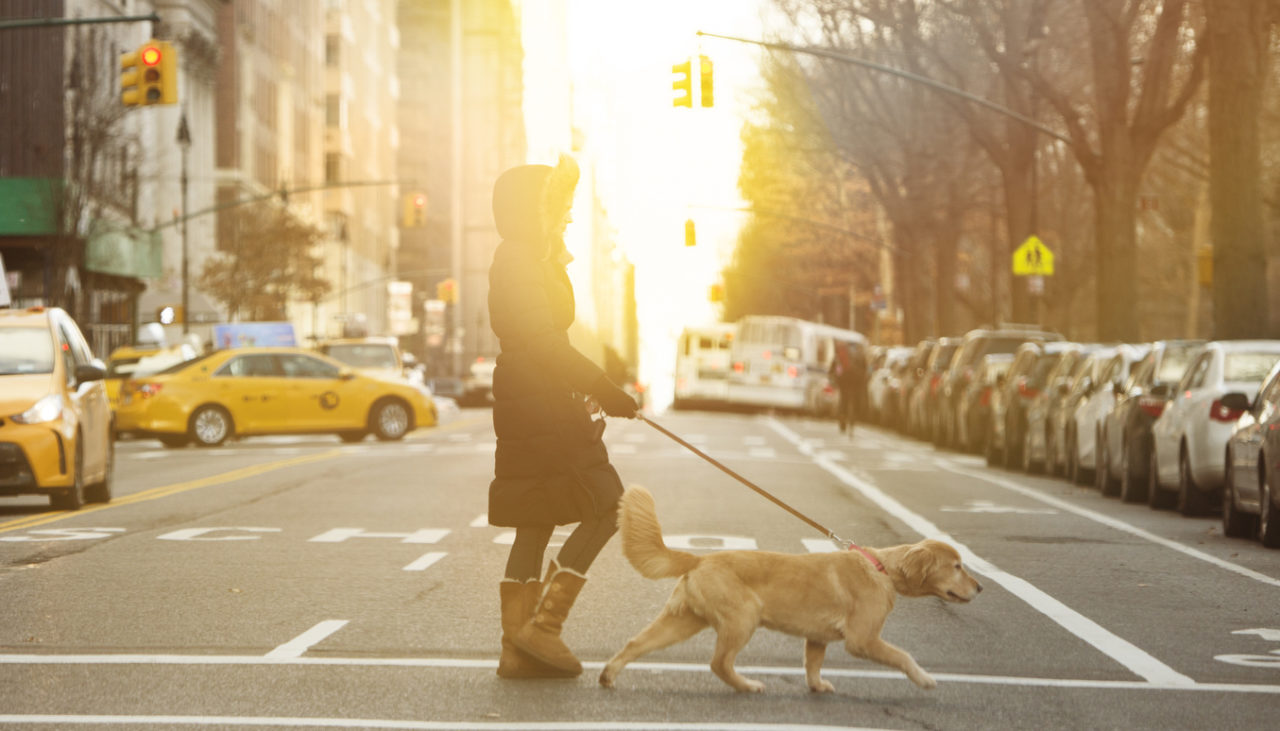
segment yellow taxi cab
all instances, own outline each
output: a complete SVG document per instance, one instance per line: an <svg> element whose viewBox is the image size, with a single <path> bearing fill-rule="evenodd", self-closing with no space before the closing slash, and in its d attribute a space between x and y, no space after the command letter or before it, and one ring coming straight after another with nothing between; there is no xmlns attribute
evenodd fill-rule
<svg viewBox="0 0 1280 731"><path fill-rule="evenodd" d="M116 436L127 435L135 431L135 426L129 422L128 416L121 418L119 414L119 398L121 387L126 380L158 372L177 363L194 358L198 353L192 345L184 343L165 347L158 344L144 344L118 347L112 351L107 360L107 368L105 381L110 407L116 415Z"/></svg>
<svg viewBox="0 0 1280 731"><path fill-rule="evenodd" d="M334 433L346 441L359 441L371 432L380 440L399 440L414 429L437 424L437 411L428 393L405 382L363 375L338 361L300 347L255 347L218 350L173 366L158 373L127 381L121 393L120 414L138 433L155 437L168 446L181 446L191 442L201 446L217 446L231 437L277 434Z"/></svg>
<svg viewBox="0 0 1280 731"><path fill-rule="evenodd" d="M77 510L87 502L109 502L114 461L113 423L104 381L105 366L93 353L74 320L62 309L41 307L15 310L0 309L0 495L47 494L54 509Z"/></svg>
<svg viewBox="0 0 1280 731"><path fill-rule="evenodd" d="M370 337L323 340L316 344L317 351L349 366L358 372L376 377L398 379L403 378L405 366L403 357L396 338L371 336Z"/></svg>

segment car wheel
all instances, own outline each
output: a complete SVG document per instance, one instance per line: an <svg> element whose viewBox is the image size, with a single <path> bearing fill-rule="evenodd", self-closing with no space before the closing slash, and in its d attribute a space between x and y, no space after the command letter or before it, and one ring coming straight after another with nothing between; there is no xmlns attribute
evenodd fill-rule
<svg viewBox="0 0 1280 731"><path fill-rule="evenodd" d="M1148 492L1147 499L1149 507L1153 509L1167 509L1171 507L1174 501L1172 496L1162 489L1159 478L1157 455L1153 447L1150 455L1148 477Z"/></svg>
<svg viewBox="0 0 1280 731"><path fill-rule="evenodd" d="M1253 525L1255 516L1240 512L1235 505L1234 470L1232 462L1232 455L1228 452L1226 459L1225 476L1222 494L1223 501L1222 508L1222 522L1224 535L1231 537L1242 538L1249 537L1257 527Z"/></svg>
<svg viewBox="0 0 1280 731"><path fill-rule="evenodd" d="M211 447L220 445L230 437L232 432L232 421L230 415L221 407L214 405L207 405L201 407L194 412L190 420L189 435L198 446Z"/></svg>
<svg viewBox="0 0 1280 731"><path fill-rule="evenodd" d="M86 497L89 502L108 503L112 497L112 485L115 456L115 439L113 434L108 441L105 467L101 481L86 486Z"/></svg>
<svg viewBox="0 0 1280 731"><path fill-rule="evenodd" d="M408 408L403 402L396 399L387 399L376 404L371 414L371 426L376 437L383 441L393 441L401 439L408 433L410 425L410 414Z"/></svg>
<svg viewBox="0 0 1280 731"><path fill-rule="evenodd" d="M366 431L361 430L359 431L349 431L339 432L338 435L343 442L348 443L357 443L363 441L367 435Z"/></svg>
<svg viewBox="0 0 1280 731"><path fill-rule="evenodd" d="M1065 475L1068 481L1073 484L1079 484L1079 470L1074 443L1074 437L1073 433L1069 432L1065 440Z"/></svg>
<svg viewBox="0 0 1280 731"><path fill-rule="evenodd" d="M1122 439L1120 462L1120 479L1119 492L1122 502L1130 503L1144 501L1147 496L1147 484L1134 471L1134 467L1131 458L1132 451L1127 438Z"/></svg>
<svg viewBox="0 0 1280 731"><path fill-rule="evenodd" d="M77 511L85 504L85 490L82 467L83 457L82 435L77 435L77 441L74 456L73 475L72 486L50 496L50 504L52 508L58 510Z"/></svg>
<svg viewBox="0 0 1280 731"><path fill-rule="evenodd" d="M1095 482L1101 494L1105 496L1114 496L1118 494L1118 481L1111 475L1111 460L1106 436L1100 432L1097 443L1097 458L1095 469Z"/></svg>
<svg viewBox="0 0 1280 731"><path fill-rule="evenodd" d="M1177 509L1183 515L1192 517L1201 515L1206 512L1206 502L1204 494L1195 483L1192 474L1185 448L1180 454L1179 463L1179 481L1177 499Z"/></svg>
<svg viewBox="0 0 1280 731"><path fill-rule="evenodd" d="M1262 544L1269 548L1280 548L1280 515L1277 515L1276 497L1270 484L1269 474L1264 472L1261 487L1258 537Z"/></svg>

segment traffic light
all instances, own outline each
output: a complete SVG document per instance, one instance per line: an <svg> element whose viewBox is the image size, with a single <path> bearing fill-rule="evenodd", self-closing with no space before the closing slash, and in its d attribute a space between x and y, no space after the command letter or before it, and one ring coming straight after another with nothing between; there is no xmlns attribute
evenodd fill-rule
<svg viewBox="0 0 1280 731"><path fill-rule="evenodd" d="M700 103L702 107L712 107L714 99L713 82L713 64L709 57L705 55L700 55L700 88L701 98Z"/></svg>
<svg viewBox="0 0 1280 731"><path fill-rule="evenodd" d="M405 196L403 206L403 220L402 227L407 228L421 228L425 226L426 222L427 194L416 191Z"/></svg>
<svg viewBox="0 0 1280 731"><path fill-rule="evenodd" d="M457 294L456 283L452 278L448 278L437 283L437 299L447 303L453 303L457 301Z"/></svg>
<svg viewBox="0 0 1280 731"><path fill-rule="evenodd" d="M685 223L685 247L692 247L696 245L696 237L695 224L692 219L687 219Z"/></svg>
<svg viewBox="0 0 1280 731"><path fill-rule="evenodd" d="M679 76L673 80L673 91L677 93L673 101L673 107L687 107L692 108L692 96L691 61L686 61L672 66L673 73Z"/></svg>
<svg viewBox="0 0 1280 731"><path fill-rule="evenodd" d="M126 106L147 106L159 104L174 104L178 102L177 85L177 52L169 42L153 40L148 41L135 50L121 55L120 60L121 74L120 79L122 103Z"/></svg>

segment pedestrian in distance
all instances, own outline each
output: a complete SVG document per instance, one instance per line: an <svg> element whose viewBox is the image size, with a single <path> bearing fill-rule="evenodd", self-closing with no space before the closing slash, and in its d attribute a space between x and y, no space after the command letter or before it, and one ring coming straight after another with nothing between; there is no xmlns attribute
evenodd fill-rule
<svg viewBox="0 0 1280 731"><path fill-rule="evenodd" d="M863 410L862 399L866 395L867 375L867 365L865 353L857 343L836 342L835 347L835 356L829 369L829 378L837 389L838 395L837 417L841 433L848 433L851 437L858 416Z"/></svg>
<svg viewBox="0 0 1280 731"><path fill-rule="evenodd" d="M603 444L604 420L591 418L600 408L609 416L634 418L639 408L634 399L610 380L603 370L571 345L567 333L575 317L574 292L564 267L572 260L563 241L579 173L573 158L562 155L556 166L524 165L505 170L494 183L493 214L501 240L489 271L488 317L501 346L493 376L493 422L496 435L495 476L489 487L489 523L516 529L500 588L502 647L497 673L504 678L575 677L583 671L581 663L560 637L563 624L585 583L588 568L617 529L617 505L624 488ZM545 551L556 526L578 523L542 576L540 572Z"/></svg>

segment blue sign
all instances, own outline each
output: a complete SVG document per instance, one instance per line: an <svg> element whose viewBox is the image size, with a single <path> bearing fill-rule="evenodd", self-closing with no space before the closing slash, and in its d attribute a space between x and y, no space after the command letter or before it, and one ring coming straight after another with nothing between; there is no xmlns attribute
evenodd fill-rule
<svg viewBox="0 0 1280 731"><path fill-rule="evenodd" d="M249 322L243 323L219 324L214 326L214 348L219 349L245 347L296 346L297 342L292 322Z"/></svg>

